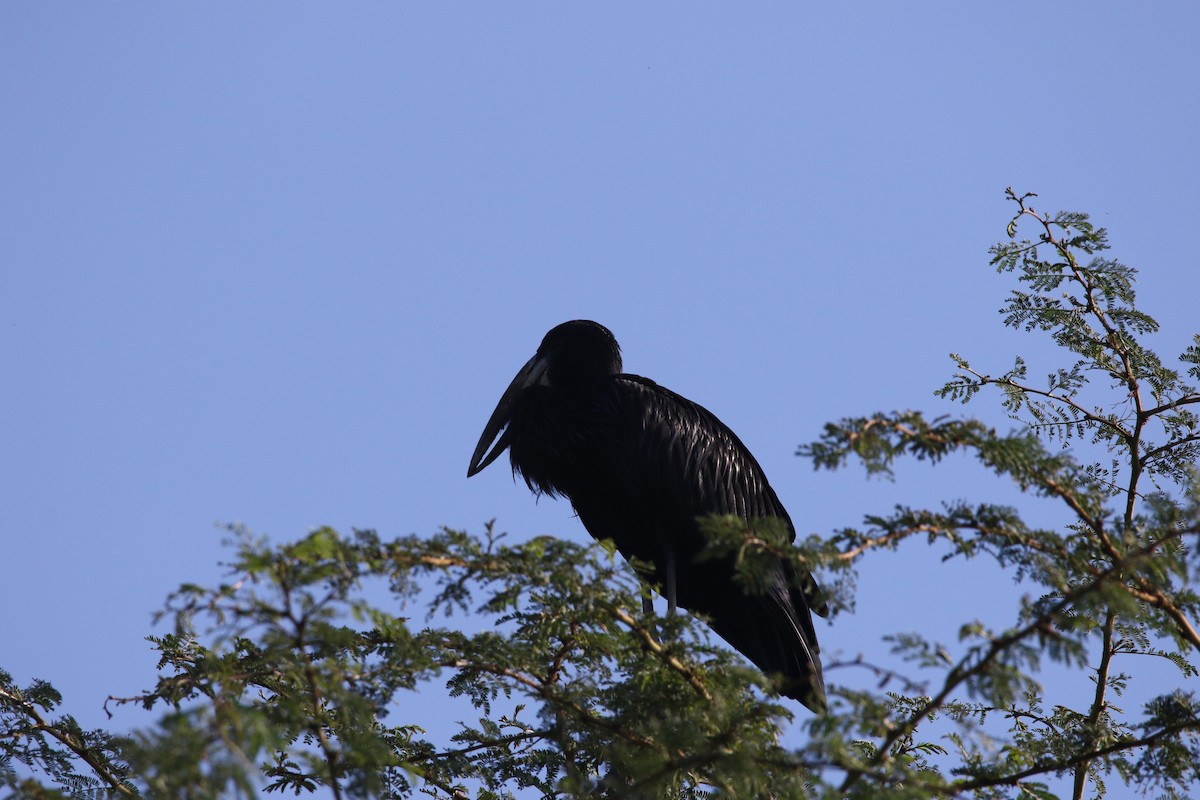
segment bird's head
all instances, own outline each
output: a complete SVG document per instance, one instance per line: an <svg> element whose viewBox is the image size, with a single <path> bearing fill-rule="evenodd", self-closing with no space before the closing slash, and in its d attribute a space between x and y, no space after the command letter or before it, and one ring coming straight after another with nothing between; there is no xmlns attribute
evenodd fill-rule
<svg viewBox="0 0 1200 800"><path fill-rule="evenodd" d="M536 353L517 374L505 391L487 423L471 459L468 471L470 477L487 467L509 446L507 426L514 407L527 391L551 391L568 394L584 390L603 378L620 372L622 365L619 345L611 332L604 326L589 320L575 320L560 324L546 333ZM496 444L487 452L494 440Z"/></svg>

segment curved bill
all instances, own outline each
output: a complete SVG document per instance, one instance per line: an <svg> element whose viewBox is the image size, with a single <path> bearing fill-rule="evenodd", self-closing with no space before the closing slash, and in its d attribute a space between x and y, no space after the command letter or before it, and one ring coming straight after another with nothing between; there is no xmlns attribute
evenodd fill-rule
<svg viewBox="0 0 1200 800"><path fill-rule="evenodd" d="M505 391L488 421L472 456L467 474L469 478L488 466L507 449L509 432L507 427L516 398L527 388L532 385L543 382L548 363L540 356L535 354L518 373ZM496 439L494 447L484 455L492 441Z"/></svg>

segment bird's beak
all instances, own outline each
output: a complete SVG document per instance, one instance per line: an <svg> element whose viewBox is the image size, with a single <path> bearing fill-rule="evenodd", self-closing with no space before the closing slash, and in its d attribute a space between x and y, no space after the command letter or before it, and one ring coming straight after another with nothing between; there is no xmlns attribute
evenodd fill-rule
<svg viewBox="0 0 1200 800"><path fill-rule="evenodd" d="M549 363L540 355L534 355L518 373L505 391L488 421L472 456L467 475L471 477L490 465L509 446L507 425L516 399L525 389L536 384L546 384L546 371ZM485 457L484 453L495 439L495 445Z"/></svg>

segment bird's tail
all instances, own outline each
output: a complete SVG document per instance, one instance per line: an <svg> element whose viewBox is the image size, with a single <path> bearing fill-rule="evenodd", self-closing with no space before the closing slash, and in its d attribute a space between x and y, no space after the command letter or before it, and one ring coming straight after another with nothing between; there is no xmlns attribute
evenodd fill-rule
<svg viewBox="0 0 1200 800"><path fill-rule="evenodd" d="M761 595L736 594L720 604L712 619L713 629L734 646L765 673L781 680L780 690L783 695L797 700L814 712L823 712L826 708L826 695L818 648L811 617L803 589L792 587L782 580Z"/></svg>
<svg viewBox="0 0 1200 800"><path fill-rule="evenodd" d="M776 672L784 678L780 693L797 700L816 713L826 710L826 694L818 646L811 615L803 590L787 586L758 597L773 624L774 641L771 645L780 666L760 665L765 673Z"/></svg>

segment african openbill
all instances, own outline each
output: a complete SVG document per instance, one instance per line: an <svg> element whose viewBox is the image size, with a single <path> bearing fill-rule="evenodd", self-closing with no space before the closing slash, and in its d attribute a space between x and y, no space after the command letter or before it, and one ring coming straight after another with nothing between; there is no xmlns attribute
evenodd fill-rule
<svg viewBox="0 0 1200 800"><path fill-rule="evenodd" d="M762 594L749 594L733 581L733 558L695 561L705 542L697 519L707 515L735 515L745 520L774 517L785 523L793 542L795 529L758 463L734 433L707 410L643 377L623 373L619 344L608 329L593 321L575 320L553 328L501 397L472 456L467 477L482 471L508 447L514 471L521 473L532 492L567 497L592 537L612 540L624 557L653 565L652 577L673 611L676 604L706 617L715 631L766 673L781 675L783 693L818 711L825 707L825 692L811 612L828 613L816 583L808 573L796 575L790 563L779 559Z"/></svg>

